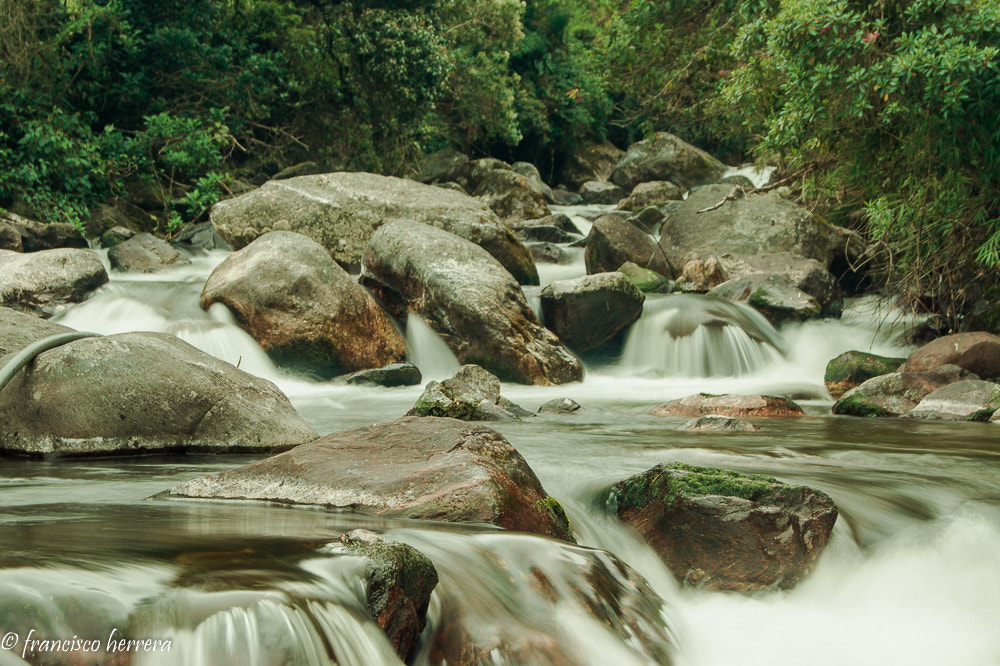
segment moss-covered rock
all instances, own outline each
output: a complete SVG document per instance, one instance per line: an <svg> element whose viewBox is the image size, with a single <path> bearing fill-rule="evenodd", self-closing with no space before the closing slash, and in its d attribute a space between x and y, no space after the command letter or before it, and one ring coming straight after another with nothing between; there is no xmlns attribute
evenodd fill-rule
<svg viewBox="0 0 1000 666"><path fill-rule="evenodd" d="M751 591L773 588L789 589L810 571L828 541L838 514L836 506L828 496L817 490L783 483L771 477L681 464L662 464L615 484L603 494L605 506L623 521L636 529L658 553L678 580L686 584L722 590Z"/></svg>
<svg viewBox="0 0 1000 666"><path fill-rule="evenodd" d="M639 266L631 261L622 264L617 270L624 275L643 293L670 293L674 291L675 285L674 281L654 271Z"/></svg>
<svg viewBox="0 0 1000 666"><path fill-rule="evenodd" d="M979 379L976 375L954 365L945 365L935 369L923 372L894 372L877 376L867 380L843 394L833 406L833 414L867 417L901 416L914 408L924 397L942 387L962 379Z"/></svg>
<svg viewBox="0 0 1000 666"><path fill-rule="evenodd" d="M869 379L896 371L905 360L904 358L885 357L860 351L848 351L831 360L827 365L824 378L826 387L833 399L838 399L847 391L861 384Z"/></svg>

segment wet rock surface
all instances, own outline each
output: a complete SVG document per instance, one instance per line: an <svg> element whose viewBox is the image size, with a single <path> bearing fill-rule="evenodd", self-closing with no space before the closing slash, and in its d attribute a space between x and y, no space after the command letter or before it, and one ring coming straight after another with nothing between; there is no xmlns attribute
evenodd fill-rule
<svg viewBox="0 0 1000 666"><path fill-rule="evenodd" d="M793 401L785 397L761 395L738 395L734 394L716 395L701 393L664 403L651 410L650 414L657 416L683 416L694 417L712 415L735 417L752 416L764 417L779 416L802 416L805 412Z"/></svg>
<svg viewBox="0 0 1000 666"><path fill-rule="evenodd" d="M940 388L964 379L979 379L976 375L955 365L943 365L931 370L920 372L895 372L874 377L847 391L832 407L833 414L869 417L900 416L910 411L926 396Z"/></svg>
<svg viewBox="0 0 1000 666"><path fill-rule="evenodd" d="M838 399L847 391L858 386L871 378L895 372L906 359L905 358L885 357L857 350L845 352L829 362L825 371L824 380L827 389L834 399Z"/></svg>
<svg viewBox="0 0 1000 666"><path fill-rule="evenodd" d="M109 281L108 274L96 254L88 250L68 248L62 248L26 253L0 250L0 306L9 307L46 317L51 316L60 305L82 302L92 291Z"/></svg>

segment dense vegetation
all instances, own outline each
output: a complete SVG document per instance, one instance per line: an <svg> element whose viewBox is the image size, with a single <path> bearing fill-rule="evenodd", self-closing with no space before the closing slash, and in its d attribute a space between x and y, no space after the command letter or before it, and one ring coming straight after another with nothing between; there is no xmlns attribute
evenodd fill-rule
<svg viewBox="0 0 1000 666"><path fill-rule="evenodd" d="M0 0L0 206L17 207L44 219L83 222L93 206L139 181L162 192L164 232L205 214L235 176L248 177L307 159L335 168L406 174L421 155L449 145L474 154L533 160L552 181L566 156L579 144L608 137L622 146L655 130L671 131L731 162L755 158L779 164L801 201L838 223L854 225L875 241L871 261L890 284L957 317L995 277L1000 261L1000 5L992 0L418 0Z"/></svg>

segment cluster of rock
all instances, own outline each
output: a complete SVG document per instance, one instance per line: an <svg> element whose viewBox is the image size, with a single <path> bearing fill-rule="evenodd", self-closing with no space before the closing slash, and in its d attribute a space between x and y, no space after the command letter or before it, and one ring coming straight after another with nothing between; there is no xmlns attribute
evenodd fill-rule
<svg viewBox="0 0 1000 666"><path fill-rule="evenodd" d="M1000 421L1000 336L982 332L948 334L917 349L906 359L885 358L862 352L848 352L831 361L827 366L826 381L828 389L837 400L832 410L836 414L870 417L896 416L934 420Z"/></svg>

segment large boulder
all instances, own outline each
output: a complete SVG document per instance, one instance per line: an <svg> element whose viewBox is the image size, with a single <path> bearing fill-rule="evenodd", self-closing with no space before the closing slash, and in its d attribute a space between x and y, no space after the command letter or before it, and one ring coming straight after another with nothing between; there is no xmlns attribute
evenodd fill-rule
<svg viewBox="0 0 1000 666"><path fill-rule="evenodd" d="M921 372L895 372L874 377L849 390L841 396L833 406L832 410L834 414L867 417L900 416L910 411L926 396L944 386L965 379L980 379L976 375L955 365L944 365L934 369Z"/></svg>
<svg viewBox="0 0 1000 666"><path fill-rule="evenodd" d="M610 181L630 192L640 183L652 181L670 181L686 189L699 185L717 182L726 171L726 165L704 151L685 142L676 136L665 132L659 132L652 138L640 141L630 146L609 177Z"/></svg>
<svg viewBox="0 0 1000 666"><path fill-rule="evenodd" d="M595 220L586 240L585 263L587 273L591 274L615 271L624 263L631 262L671 278L675 276L673 268L665 261L665 256L649 236L621 214L604 215Z"/></svg>
<svg viewBox="0 0 1000 666"><path fill-rule="evenodd" d="M606 495L606 503L622 521L636 529L661 557L678 581L694 587L745 592L791 588L811 570L829 539L838 515L837 507L825 493L805 487L786 484L770 477L679 464L661 465L615 484Z"/></svg>
<svg viewBox="0 0 1000 666"><path fill-rule="evenodd" d="M928 394L911 410L902 416L906 418L918 418L930 420L965 421L988 421L1000 407L1000 385L992 382L970 379L966 379L949 384Z"/></svg>
<svg viewBox="0 0 1000 666"><path fill-rule="evenodd" d="M125 455L160 452L274 452L316 439L316 433L301 419L285 396L271 383L238 370L231 365L206 354L171 335L146 332L80 339L40 354L0 392L0 413L5 414L0 433L0 452L34 457L57 456Z"/></svg>
<svg viewBox="0 0 1000 666"><path fill-rule="evenodd" d="M47 317L53 315L57 306L84 301L88 294L107 282L109 278L103 265L95 253L81 249L60 248L27 253L0 250L0 306L12 307Z"/></svg>
<svg viewBox="0 0 1000 666"><path fill-rule="evenodd" d="M128 239L114 245L108 252L108 258L112 268L121 271L144 272L153 272L189 263L178 251L165 241L148 233L140 233Z"/></svg>
<svg viewBox="0 0 1000 666"><path fill-rule="evenodd" d="M546 184L536 166L527 162L515 162L511 167L513 171L527 178L541 191L545 198L546 203L555 203L554 195L550 186Z"/></svg>
<svg viewBox="0 0 1000 666"><path fill-rule="evenodd" d="M619 163L626 153L609 142L605 141L598 144L592 144L581 147L569 156L563 169L562 180L572 189L577 190L585 183L589 181L607 181L615 167Z"/></svg>
<svg viewBox="0 0 1000 666"><path fill-rule="evenodd" d="M617 207L622 210L635 211L640 211L650 206L667 202L681 200L683 194L680 188L672 182L666 181L651 181L636 185L628 196L620 202Z"/></svg>
<svg viewBox="0 0 1000 666"><path fill-rule="evenodd" d="M902 372L920 372L937 368L943 365L956 365L983 378L1000 378L1000 336L984 332L970 332L948 335L934 340L911 353L905 363L898 369Z"/></svg>
<svg viewBox="0 0 1000 666"><path fill-rule="evenodd" d="M431 560L417 549L403 543L377 535L369 530L357 529L341 536L339 540L347 552L366 558L365 578L366 609L385 634L401 659L405 660L417 645L426 622L430 598L438 582L438 574Z"/></svg>
<svg viewBox="0 0 1000 666"><path fill-rule="evenodd" d="M373 386L394 387L419 385L422 379L421 370L411 363L403 362L394 363L378 368L367 369L354 372L339 379L348 384Z"/></svg>
<svg viewBox="0 0 1000 666"><path fill-rule="evenodd" d="M895 372L906 359L890 357L885 357L861 351L849 351L841 354L827 364L824 379L827 390L836 401L847 391L858 386L871 378Z"/></svg>
<svg viewBox="0 0 1000 666"><path fill-rule="evenodd" d="M244 195L218 203L213 207L211 217L216 230L235 249L242 248L263 234L275 230L295 231L311 238L325 247L337 262L349 270L359 266L365 248L376 229L389 220L402 219L425 223L451 232L479 245L492 255L522 284L538 284L537 271L528 252L512 233L482 201L456 191L421 184L410 180L363 173L331 173L268 182L258 189Z"/></svg>
<svg viewBox="0 0 1000 666"><path fill-rule="evenodd" d="M664 403L652 409L649 413L656 416L673 416L696 417L711 415L739 417L804 416L804 411L793 401L785 397L761 395L739 395L735 394L717 395L699 393Z"/></svg>
<svg viewBox="0 0 1000 666"><path fill-rule="evenodd" d="M405 342L388 316L369 293L335 262L321 245L299 233L276 231L264 235L230 256L213 271L206 282L201 298L203 309L220 301L235 313L237 322L253 337L276 363L327 379L357 370L380 367L405 360L406 352Z"/></svg>
<svg viewBox="0 0 1000 666"><path fill-rule="evenodd" d="M541 218L550 214L543 191L540 184L512 170L495 169L488 172L478 183L472 194L483 201L507 224L523 220Z"/></svg>
<svg viewBox="0 0 1000 666"><path fill-rule="evenodd" d="M443 339L461 363L479 365L503 380L529 384L557 384L582 379L582 366L538 320L517 283L499 263L479 247L443 230L413 222L397 221L385 225L375 233L366 251L364 261L365 282L400 317L408 311L418 313Z"/></svg>
<svg viewBox="0 0 1000 666"><path fill-rule="evenodd" d="M772 194L739 195L729 200L733 188L728 185L710 185L693 191L661 225L659 245L673 267L678 271L689 261L730 253L746 257L768 253L790 253L817 260L824 267L829 267L835 259L844 255L849 233L822 221L805 208Z"/></svg>
<svg viewBox="0 0 1000 666"><path fill-rule="evenodd" d="M801 290L785 276L755 273L726 281L712 289L710 294L724 299L747 304L761 312L772 324L779 325L788 322L798 322L821 317L822 311L819 302L812 296Z"/></svg>
<svg viewBox="0 0 1000 666"><path fill-rule="evenodd" d="M0 250L19 252L23 252L23 244L21 235L17 228L2 218L0 218Z"/></svg>
<svg viewBox="0 0 1000 666"><path fill-rule="evenodd" d="M23 313L10 308L0 307L0 357L19 351L30 344L43 338L59 334L73 332L71 328L50 322L39 317Z"/></svg>
<svg viewBox="0 0 1000 666"><path fill-rule="evenodd" d="M62 248L72 248L85 249L90 246L80 230L72 224L60 222L45 223L20 216L14 213L0 210L0 222L14 229L20 237L20 251L31 252ZM11 235L10 244L16 244Z"/></svg>
<svg viewBox="0 0 1000 666"><path fill-rule="evenodd" d="M718 259L733 285L719 285L717 295L742 302L757 301L753 306L773 314L770 318L774 321L793 319L801 320L818 316L840 316L843 308L843 295L834 275L819 261L788 252L780 252L746 256L724 255ZM787 306L781 307L781 293L787 294ZM795 292L802 292L807 298L799 297ZM809 305L795 305L807 301Z"/></svg>
<svg viewBox="0 0 1000 666"><path fill-rule="evenodd" d="M341 508L386 518L428 519L462 523L488 523L507 529L573 540L561 505L546 494L535 475L515 448L500 434L486 427L448 418L424 417L404 417L394 421L337 432L268 459L183 483L168 491L168 497L252 500Z"/></svg>
<svg viewBox="0 0 1000 666"><path fill-rule="evenodd" d="M622 272L608 272L584 276L575 279L555 281L544 288L541 294L541 302L545 323L567 347L578 353L592 351L610 341L634 323L642 313L645 296Z"/></svg>

